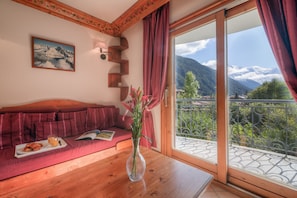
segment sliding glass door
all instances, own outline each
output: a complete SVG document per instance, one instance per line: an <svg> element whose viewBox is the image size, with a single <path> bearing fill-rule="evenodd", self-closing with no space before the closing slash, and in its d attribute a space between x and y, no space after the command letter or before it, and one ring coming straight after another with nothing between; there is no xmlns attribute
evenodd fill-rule
<svg viewBox="0 0 297 198"><path fill-rule="evenodd" d="M295 124L297 116L297 107L285 83L274 57L267 39L257 11L256 9L227 19L227 31L228 73L229 85L228 89L229 101L229 115L230 119L229 126L229 165L231 168L230 172L233 177L239 177L234 173L238 171L250 174L254 174L260 177L274 182L297 188L297 175L296 150L297 124ZM240 87L235 87L234 82L240 83Z"/></svg>
<svg viewBox="0 0 297 198"><path fill-rule="evenodd" d="M208 171L214 175L217 181L224 183L230 183L263 196L292 195L297 192L297 163L296 159L297 119L297 104L292 100L273 56L255 6L255 2L251 1L227 10L222 10L193 21L173 30L171 34L172 42L172 68L171 76L173 100L172 107L171 137L167 139L167 152L171 156L182 160Z"/></svg>
<svg viewBox="0 0 297 198"><path fill-rule="evenodd" d="M216 47L215 26L215 22L209 22L211 23L204 24L187 32L175 37L174 41L175 45L175 82L176 86L175 92L176 96L175 115L175 123L174 148L189 155L203 159L212 163L217 163L216 124Z"/></svg>

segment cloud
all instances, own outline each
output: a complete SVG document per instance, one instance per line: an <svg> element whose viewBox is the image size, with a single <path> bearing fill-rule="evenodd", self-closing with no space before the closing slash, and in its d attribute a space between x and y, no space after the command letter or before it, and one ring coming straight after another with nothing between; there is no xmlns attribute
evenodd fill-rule
<svg viewBox="0 0 297 198"><path fill-rule="evenodd" d="M228 76L236 80L247 80L247 79L255 81L261 84L266 81L266 82L270 82L273 79L277 79L283 81L283 78L279 70L277 70L274 68L267 68L259 66L253 66L241 67L234 65L228 67Z"/></svg>
<svg viewBox="0 0 297 198"><path fill-rule="evenodd" d="M201 64L209 67L212 69L216 70L217 62L216 60L210 60Z"/></svg>
<svg viewBox="0 0 297 198"><path fill-rule="evenodd" d="M175 50L177 55L182 55L180 56L186 55L193 54L205 48L206 48L206 46L210 40L211 39L207 39L205 40L197 41L189 43L182 44L178 44L175 46Z"/></svg>

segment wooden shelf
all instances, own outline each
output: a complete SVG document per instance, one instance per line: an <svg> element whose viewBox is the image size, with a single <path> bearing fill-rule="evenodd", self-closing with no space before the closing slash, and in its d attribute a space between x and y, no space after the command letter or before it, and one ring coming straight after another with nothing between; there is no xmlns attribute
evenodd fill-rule
<svg viewBox="0 0 297 198"><path fill-rule="evenodd" d="M123 75L128 75L129 73L129 61L127 60L122 60L122 62L120 64L120 73Z"/></svg>
<svg viewBox="0 0 297 198"><path fill-rule="evenodd" d="M119 73L109 73L108 76L108 87L118 87L118 86L121 81L121 74Z"/></svg>
<svg viewBox="0 0 297 198"><path fill-rule="evenodd" d="M108 49L109 56L108 57L108 61L119 63L123 62L122 61L121 54L121 52L124 50L128 49L128 43L126 39L127 38L121 37L120 40L120 46L109 46Z"/></svg>
<svg viewBox="0 0 297 198"><path fill-rule="evenodd" d="M120 46L112 46L108 47L108 52L109 56L108 57L108 61L118 63L120 66L120 73L109 73L108 76L108 87L120 88L121 93L120 95L121 101L125 99L127 97L129 89L128 88L128 87L123 86L119 86L119 82L120 84L121 82L122 75L128 75L129 73L129 61L127 60L123 60L121 56L122 55L122 51L128 48L128 42L126 38L122 37L120 39Z"/></svg>

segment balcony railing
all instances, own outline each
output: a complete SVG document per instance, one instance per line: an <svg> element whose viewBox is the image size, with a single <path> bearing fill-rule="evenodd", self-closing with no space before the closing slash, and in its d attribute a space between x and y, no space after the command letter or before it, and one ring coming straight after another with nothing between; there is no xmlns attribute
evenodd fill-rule
<svg viewBox="0 0 297 198"><path fill-rule="evenodd" d="M261 100L233 99L229 99L229 145L239 145L293 156L297 156L297 105L295 101L291 100ZM176 107L176 122L177 128L176 135L179 136L195 138L214 141L216 140L216 119L216 104L215 100L209 99L178 99Z"/></svg>

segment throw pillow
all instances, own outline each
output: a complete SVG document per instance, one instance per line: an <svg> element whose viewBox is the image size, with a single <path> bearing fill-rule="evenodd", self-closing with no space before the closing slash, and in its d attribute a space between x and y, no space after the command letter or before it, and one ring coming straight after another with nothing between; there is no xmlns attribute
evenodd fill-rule
<svg viewBox="0 0 297 198"><path fill-rule="evenodd" d="M61 120L63 121L45 122L39 122L35 123L36 133L36 140L41 140L48 139L46 138L50 135L56 135L59 137L67 137L75 135L78 133L77 130L76 124L74 120Z"/></svg>
<svg viewBox="0 0 297 198"><path fill-rule="evenodd" d="M88 108L87 111L87 130L100 129L105 129L105 117L104 108Z"/></svg>
<svg viewBox="0 0 297 198"><path fill-rule="evenodd" d="M115 126L123 129L130 130L131 130L131 126L133 122L133 120L131 116L125 116L125 117L122 115L118 115L118 118Z"/></svg>
<svg viewBox="0 0 297 198"><path fill-rule="evenodd" d="M58 112L57 114L57 118L59 121L64 120L74 120L75 124L76 122L77 132L79 133L75 134L71 134L73 135L77 135L82 133L86 131L86 124L87 112L85 109L84 111L66 112Z"/></svg>
<svg viewBox="0 0 297 198"><path fill-rule="evenodd" d="M117 116L119 113L119 109L114 107L115 106L104 106L106 107L92 108L88 108L87 111L87 130L100 129L107 129L111 127L115 126L117 120Z"/></svg>
<svg viewBox="0 0 297 198"><path fill-rule="evenodd" d="M12 147L18 144L24 143L23 140L23 130L22 113L7 113L5 114L1 114L0 117L0 149L3 149Z"/></svg>
<svg viewBox="0 0 297 198"><path fill-rule="evenodd" d="M36 141L35 126L34 124L38 122L55 121L56 115L55 111L50 113L25 113L23 114L24 124L24 129L25 141L27 142Z"/></svg>

